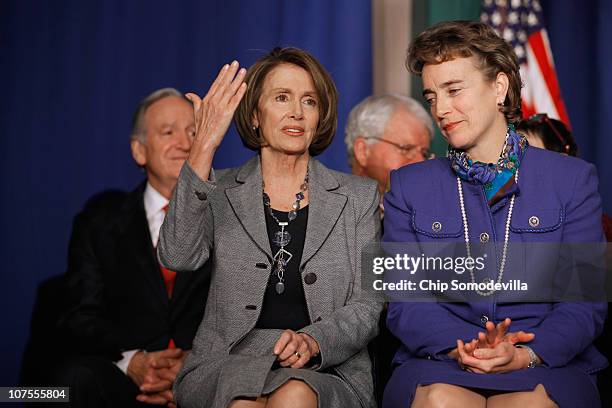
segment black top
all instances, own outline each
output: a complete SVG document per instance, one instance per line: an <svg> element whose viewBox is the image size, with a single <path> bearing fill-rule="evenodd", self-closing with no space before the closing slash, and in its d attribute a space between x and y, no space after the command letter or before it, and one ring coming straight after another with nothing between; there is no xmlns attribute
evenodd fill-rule
<svg viewBox="0 0 612 408"><path fill-rule="evenodd" d="M276 285L279 281L276 272L275 264L273 264L263 301L263 306L256 327L264 329L285 329L298 330L310 324L310 320L303 288L301 276L299 269L305 240L308 215L308 205L297 212L297 217L284 228L292 236L289 243L284 249L293 255L285 268L284 277L285 291L281 294L276 293ZM272 255L276 254L280 248L271 241L274 234L282 229L270 215L265 207L266 222ZM274 214L279 221L284 222L288 220L288 212L273 210Z"/></svg>

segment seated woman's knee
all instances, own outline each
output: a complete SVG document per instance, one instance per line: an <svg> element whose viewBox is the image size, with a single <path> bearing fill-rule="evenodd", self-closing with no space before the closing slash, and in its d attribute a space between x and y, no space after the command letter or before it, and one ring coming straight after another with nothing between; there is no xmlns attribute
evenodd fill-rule
<svg viewBox="0 0 612 408"><path fill-rule="evenodd" d="M289 380L270 395L270 400L278 400L282 399L287 402L292 401L299 402L313 401L316 403L317 399L316 394L310 386L301 380Z"/></svg>
<svg viewBox="0 0 612 408"><path fill-rule="evenodd" d="M551 408L559 408L557 404L549 397L544 386L540 383L534 390L533 395L534 401L530 406L538 407Z"/></svg>
<svg viewBox="0 0 612 408"><path fill-rule="evenodd" d="M423 407L434 408L447 408L465 406L461 404L471 402L476 403L480 401L469 401L473 399L480 399L479 396L466 389L452 385L440 383L438 383L425 386L418 386L412 408L419 408Z"/></svg>
<svg viewBox="0 0 612 408"><path fill-rule="evenodd" d="M559 408L555 402L551 400L542 384L539 384L533 391L527 392L519 392L500 394L489 398L487 402L487 406L493 408L503 408L511 406L525 406L541 408Z"/></svg>

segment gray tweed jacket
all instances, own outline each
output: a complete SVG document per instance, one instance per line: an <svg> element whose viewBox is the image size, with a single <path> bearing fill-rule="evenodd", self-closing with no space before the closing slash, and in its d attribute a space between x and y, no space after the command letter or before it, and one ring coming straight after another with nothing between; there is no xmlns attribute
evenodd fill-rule
<svg viewBox="0 0 612 408"><path fill-rule="evenodd" d="M210 182L201 180L187 163L183 167L166 217L161 229L158 250L160 262L174 271L196 270L212 257L213 261L210 291L203 321L193 342L193 348L175 382L179 403L189 406L202 406L194 399L201 398L205 388L223 388L223 384L217 384L219 370L229 363L227 358L253 330L260 312L272 261L264 214L260 160L257 155L241 167L213 172ZM364 407L375 407L370 362L366 346L376 335L382 303L372 295L361 291L361 249L368 243L378 239L380 226L378 210L379 199L376 184L370 180L331 170L312 158L309 165L309 213L304 247L300 268L303 277L309 276L303 283L311 324L301 330L317 340L321 350L321 364L312 369L328 372L332 369L352 387ZM278 332L260 347L263 353L270 353L278 336ZM265 379L252 379L260 385Z"/></svg>

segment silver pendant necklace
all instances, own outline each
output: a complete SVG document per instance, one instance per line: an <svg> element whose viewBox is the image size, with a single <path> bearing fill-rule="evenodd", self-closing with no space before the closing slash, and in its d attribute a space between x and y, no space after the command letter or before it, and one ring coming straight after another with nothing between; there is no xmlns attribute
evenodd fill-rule
<svg viewBox="0 0 612 408"><path fill-rule="evenodd" d="M509 238L509 232L515 198L515 193L511 197L508 213L505 225L505 235L502 254L502 257L496 283L501 283L505 267L507 254L507 250ZM461 179L457 176L457 182L462 220L464 229L464 235L467 257L471 259L471 250L469 238L468 222L464 202ZM497 290L493 289L485 292L477 289L476 292L482 296L490 296ZM471 283L476 284L473 268L468 268L470 273ZM518 183L519 172L517 168L515 175L515 183Z"/></svg>
<svg viewBox="0 0 612 408"><path fill-rule="evenodd" d="M270 198L265 191L265 185L262 180L263 198L264 204L269 214L280 227L280 231L275 232L271 240L279 249L273 258L273 269L278 279L274 289L279 295L285 292L284 277L285 269L293 255L284 248L290 243L292 237L288 231L284 231L286 226L297 217L297 212L300 208L301 201L305 198L304 194L308 187L308 170L307 170L304 181L299 192L295 194L296 201L292 205L292 209L288 214L288 221L282 222L276 217L271 207Z"/></svg>

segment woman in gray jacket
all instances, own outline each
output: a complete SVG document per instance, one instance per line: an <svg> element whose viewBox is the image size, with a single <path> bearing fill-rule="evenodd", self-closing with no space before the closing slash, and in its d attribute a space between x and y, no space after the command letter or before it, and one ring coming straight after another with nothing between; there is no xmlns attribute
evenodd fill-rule
<svg viewBox="0 0 612 408"><path fill-rule="evenodd" d="M328 73L310 54L295 48L276 49L256 62L247 72L235 62L224 66L203 100L193 93L187 95L193 103L197 130L189 158L184 166L160 234L159 257L162 264L176 271L194 271L212 257L211 287L202 324L193 343L193 349L177 377L174 390L180 407L371 407L375 406L367 343L376 335L381 303L361 289L361 252L365 244L377 240L380 223L376 183L328 169L314 158L331 143L337 124L337 91ZM244 144L259 153L240 168L212 172L211 165L214 154L222 140L233 116Z"/></svg>

